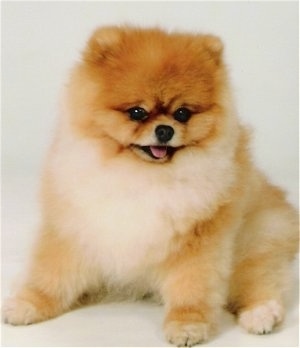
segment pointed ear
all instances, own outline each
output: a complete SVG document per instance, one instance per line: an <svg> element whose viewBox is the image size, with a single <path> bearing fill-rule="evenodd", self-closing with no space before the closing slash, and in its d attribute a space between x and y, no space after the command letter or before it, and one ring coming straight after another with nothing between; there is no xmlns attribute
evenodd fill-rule
<svg viewBox="0 0 300 348"><path fill-rule="evenodd" d="M212 35L204 35L203 38L203 43L205 48L206 48L210 55L215 61L217 65L221 62L222 58L222 55L224 47L222 42L220 38L216 36Z"/></svg>
<svg viewBox="0 0 300 348"><path fill-rule="evenodd" d="M97 63L103 62L110 57L114 55L118 47L118 43L122 42L121 41L122 31L119 27L110 26L112 27L103 27L99 28L94 32L89 40L85 49L83 52L83 59L88 62Z"/></svg>

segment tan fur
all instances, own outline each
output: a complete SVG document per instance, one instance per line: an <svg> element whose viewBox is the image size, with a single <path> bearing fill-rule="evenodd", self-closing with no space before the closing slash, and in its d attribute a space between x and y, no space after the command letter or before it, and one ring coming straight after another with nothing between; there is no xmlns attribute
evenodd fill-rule
<svg viewBox="0 0 300 348"><path fill-rule="evenodd" d="M241 325L251 332L258 333L268 332L282 320L283 293L288 283L289 263L298 250L298 221L296 212L287 203L281 190L272 186L253 164L248 149L249 135L237 118L230 92L230 87L222 57L223 45L215 36L166 33L157 29L146 29L108 27L97 30L92 36L83 53L83 59L73 70L64 98L56 136L47 159L43 178L42 205L44 220L25 283L4 306L4 319L10 324L27 324L47 319L69 310L90 293L123 293L135 297L142 297L150 293L160 296L166 307L164 327L167 339L177 345L191 345L207 340L216 329L220 311L224 305L239 316ZM155 160L134 145L156 145L155 128L161 124L173 127L174 135L168 144L177 149L173 156ZM127 110L136 106L144 108L148 113L148 120L141 122L130 120ZM173 118L174 111L183 106L191 109L192 115L188 122L180 123ZM263 322L258 316L263 312Z"/></svg>

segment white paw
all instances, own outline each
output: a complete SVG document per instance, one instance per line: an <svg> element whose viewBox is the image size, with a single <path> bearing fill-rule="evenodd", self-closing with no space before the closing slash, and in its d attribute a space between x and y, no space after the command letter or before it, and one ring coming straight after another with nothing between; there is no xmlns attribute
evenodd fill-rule
<svg viewBox="0 0 300 348"><path fill-rule="evenodd" d="M197 344L208 340L210 328L209 324L200 322L190 323L184 323L177 321L173 321L165 325L165 334L168 341L173 344L179 347L183 347L187 346L190 347Z"/></svg>
<svg viewBox="0 0 300 348"><path fill-rule="evenodd" d="M256 334L264 334L269 333L273 330L274 326L280 323L283 319L283 308L276 300L271 300L263 304L241 313L238 320L240 325L248 331L248 332Z"/></svg>
<svg viewBox="0 0 300 348"><path fill-rule="evenodd" d="M4 322L9 324L16 325L27 325L39 321L39 316L37 311L34 305L27 301L17 298L8 298L4 303L2 310L2 318Z"/></svg>

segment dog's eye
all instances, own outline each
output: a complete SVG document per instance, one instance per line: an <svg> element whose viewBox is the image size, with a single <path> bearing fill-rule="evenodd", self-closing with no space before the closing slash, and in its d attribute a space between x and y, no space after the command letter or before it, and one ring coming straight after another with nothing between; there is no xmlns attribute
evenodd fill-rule
<svg viewBox="0 0 300 348"><path fill-rule="evenodd" d="M188 121L190 119L191 115L191 111L185 107L181 107L176 110L173 115L175 120L180 121L178 122L184 123Z"/></svg>
<svg viewBox="0 0 300 348"><path fill-rule="evenodd" d="M148 117L148 112L144 109L140 107L133 107L129 109L128 108L127 112L132 120L139 121L143 121L147 119Z"/></svg>

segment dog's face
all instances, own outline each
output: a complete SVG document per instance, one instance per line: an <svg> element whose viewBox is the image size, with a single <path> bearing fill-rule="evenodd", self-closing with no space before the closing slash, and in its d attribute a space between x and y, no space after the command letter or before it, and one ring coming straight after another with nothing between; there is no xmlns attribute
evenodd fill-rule
<svg viewBox="0 0 300 348"><path fill-rule="evenodd" d="M77 90L74 97L85 111L80 113L81 127L94 136L106 137L116 144L117 152L130 151L140 159L159 163L168 162L179 152L191 146L203 146L217 136L220 125L224 116L222 105L219 101L226 81L221 57L222 45L218 38L206 35L193 35L169 34L156 29L145 30L130 28L112 28L97 30L90 40L83 54L83 63L77 70L77 74L73 81Z"/></svg>

